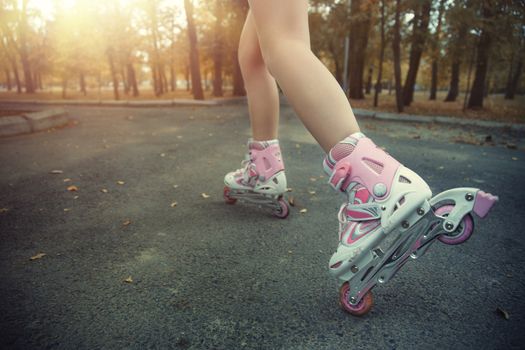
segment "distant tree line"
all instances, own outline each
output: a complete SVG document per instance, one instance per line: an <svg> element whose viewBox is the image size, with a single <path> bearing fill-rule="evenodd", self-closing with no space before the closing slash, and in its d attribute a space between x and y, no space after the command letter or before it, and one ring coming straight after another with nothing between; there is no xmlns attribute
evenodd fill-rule
<svg viewBox="0 0 525 350"><path fill-rule="evenodd" d="M120 99L122 95L139 96L142 82L148 82L157 97L178 88L177 81L183 81L196 99L204 99L204 89L217 97L223 96L225 85L231 86L234 95L244 95L244 89L237 58L238 40L248 8L247 0L184 0L184 7L163 0L136 0L133 6L120 6L119 1L77 0L71 8L56 2L52 18L47 18L28 0L0 0L0 82L10 91L33 93L47 86L61 84L64 98L72 85L82 93L105 86L112 86L115 99ZM489 0L311 0L310 17L312 49L327 65L352 99L362 99L373 92L375 106L383 89L395 94L399 112L412 103L416 88L428 90L429 99L436 100L438 90L448 90L445 101L456 101L461 91L465 91L465 107L482 108L484 97L491 93L504 93L506 99L512 99L519 91L525 55L525 5L523 1Z"/></svg>

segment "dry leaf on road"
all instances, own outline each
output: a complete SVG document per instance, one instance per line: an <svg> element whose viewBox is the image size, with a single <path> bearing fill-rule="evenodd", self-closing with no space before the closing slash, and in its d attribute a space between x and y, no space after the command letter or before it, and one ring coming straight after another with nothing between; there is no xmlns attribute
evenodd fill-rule
<svg viewBox="0 0 525 350"><path fill-rule="evenodd" d="M295 207L295 201L293 196L289 196L288 199L288 201L289 205L293 207L294 205Z"/></svg>
<svg viewBox="0 0 525 350"><path fill-rule="evenodd" d="M116 184L120 185L124 185L125 183L125 182L120 180L116 182L118 183Z"/></svg>
<svg viewBox="0 0 525 350"><path fill-rule="evenodd" d="M211 196L205 193L201 193L202 198L204 198L205 199L210 197Z"/></svg>
<svg viewBox="0 0 525 350"><path fill-rule="evenodd" d="M61 170L53 170L49 172L52 174L63 174L63 171Z"/></svg>
<svg viewBox="0 0 525 350"><path fill-rule="evenodd" d="M129 219L128 219L126 220L122 223L122 226L127 226L132 223L131 222Z"/></svg>
<svg viewBox="0 0 525 350"><path fill-rule="evenodd" d="M123 282L130 283L134 282L133 281L132 277L130 275L129 277L123 280Z"/></svg>
<svg viewBox="0 0 525 350"><path fill-rule="evenodd" d="M39 253L34 256L30 257L30 260L35 260L40 259L45 256L47 255L44 253Z"/></svg>
<svg viewBox="0 0 525 350"><path fill-rule="evenodd" d="M170 206L173 208L175 208L176 207L178 203L175 201L176 202L172 202Z"/></svg>
<svg viewBox="0 0 525 350"><path fill-rule="evenodd" d="M0 208L0 213L4 213L8 211L10 209L6 208Z"/></svg>
<svg viewBox="0 0 525 350"><path fill-rule="evenodd" d="M67 189L69 191L78 191L78 187L74 185L70 185L72 186L68 186Z"/></svg>
<svg viewBox="0 0 525 350"><path fill-rule="evenodd" d="M108 190L104 188L100 190L100 191L104 193L108 193Z"/></svg>
<svg viewBox="0 0 525 350"><path fill-rule="evenodd" d="M307 211L307 209L305 208L302 209L298 212L302 213L306 213Z"/></svg>

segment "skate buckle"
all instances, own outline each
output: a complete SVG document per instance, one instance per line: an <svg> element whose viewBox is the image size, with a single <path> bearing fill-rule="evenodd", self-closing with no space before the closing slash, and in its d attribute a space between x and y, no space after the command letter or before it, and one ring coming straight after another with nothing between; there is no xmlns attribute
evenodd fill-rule
<svg viewBox="0 0 525 350"><path fill-rule="evenodd" d="M336 190L345 191L349 184L349 174L351 170L350 162L346 161L337 162L329 179L329 185Z"/></svg>

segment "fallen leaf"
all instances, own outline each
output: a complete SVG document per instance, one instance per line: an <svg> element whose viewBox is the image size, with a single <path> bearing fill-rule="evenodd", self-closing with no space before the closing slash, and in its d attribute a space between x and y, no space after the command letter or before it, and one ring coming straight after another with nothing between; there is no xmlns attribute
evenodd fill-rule
<svg viewBox="0 0 525 350"><path fill-rule="evenodd" d="M318 180L316 179L318 178L312 177L311 176L310 181L314 182Z"/></svg>
<svg viewBox="0 0 525 350"><path fill-rule="evenodd" d="M289 249L288 254L292 254L294 252L290 250Z"/></svg>
<svg viewBox="0 0 525 350"><path fill-rule="evenodd" d="M161 157L165 157L167 155L165 153L161 153L160 155Z"/></svg>
<svg viewBox="0 0 525 350"><path fill-rule="evenodd" d="M439 166L438 169L442 170L443 168L444 170L444 166Z"/></svg>
<svg viewBox="0 0 525 350"><path fill-rule="evenodd" d="M202 193L201 196L205 199L210 197L211 196L205 193Z"/></svg>
<svg viewBox="0 0 525 350"><path fill-rule="evenodd" d="M31 262L33 260L35 260L40 259L45 256L47 255L44 253L39 253L34 256L30 257Z"/></svg>
<svg viewBox="0 0 525 350"><path fill-rule="evenodd" d="M67 188L68 191L78 191L78 187L73 185L69 186Z"/></svg>
<svg viewBox="0 0 525 350"><path fill-rule="evenodd" d="M118 183L116 184L120 185L124 185L125 183L125 182L120 180L116 182Z"/></svg>
<svg viewBox="0 0 525 350"><path fill-rule="evenodd" d="M63 211L66 212L70 211L72 209L68 208L64 208Z"/></svg>
<svg viewBox="0 0 525 350"><path fill-rule="evenodd" d="M104 193L108 193L108 190L104 188L103 187L100 191Z"/></svg>
<svg viewBox="0 0 525 350"><path fill-rule="evenodd" d="M4 213L8 211L10 209L6 208L0 208L0 213Z"/></svg>
<svg viewBox="0 0 525 350"><path fill-rule="evenodd" d="M126 219L122 224L122 226L127 226L131 224L131 221L128 219Z"/></svg>
<svg viewBox="0 0 525 350"><path fill-rule="evenodd" d="M310 192L308 193L312 195L316 194L316 191L311 190L307 191Z"/></svg>
<svg viewBox="0 0 525 350"><path fill-rule="evenodd" d="M171 203L171 207L174 208L176 207L178 203L176 201Z"/></svg>
<svg viewBox="0 0 525 350"><path fill-rule="evenodd" d="M512 157L512 160L516 161L519 159L516 157Z"/></svg>
<svg viewBox="0 0 525 350"><path fill-rule="evenodd" d="M123 282L130 283L134 282L133 281L132 277L130 275L129 277L123 280Z"/></svg>
<svg viewBox="0 0 525 350"><path fill-rule="evenodd" d="M179 187L179 185L173 185L173 189L174 187L175 189Z"/></svg>
<svg viewBox="0 0 525 350"><path fill-rule="evenodd" d="M70 178L67 178L63 179L63 182L69 182L72 180Z"/></svg>
<svg viewBox="0 0 525 350"><path fill-rule="evenodd" d="M49 172L52 174L63 174L63 171L61 170L53 170Z"/></svg>
<svg viewBox="0 0 525 350"><path fill-rule="evenodd" d="M287 187L286 192L291 192L294 190L292 188L288 188Z"/></svg>
<svg viewBox="0 0 525 350"><path fill-rule="evenodd" d="M73 199L78 199L79 198L78 194L77 196L74 196Z"/></svg>
<svg viewBox="0 0 525 350"><path fill-rule="evenodd" d="M298 212L302 213L306 213L307 211L307 209L305 208L302 209Z"/></svg>
<svg viewBox="0 0 525 350"><path fill-rule="evenodd" d="M508 312L506 310L502 309L499 307L497 307L496 312L505 319L508 320L509 320L510 316Z"/></svg>
<svg viewBox="0 0 525 350"><path fill-rule="evenodd" d="M293 196L289 196L288 198L288 202L290 205L290 206L294 207L295 205L295 201Z"/></svg>

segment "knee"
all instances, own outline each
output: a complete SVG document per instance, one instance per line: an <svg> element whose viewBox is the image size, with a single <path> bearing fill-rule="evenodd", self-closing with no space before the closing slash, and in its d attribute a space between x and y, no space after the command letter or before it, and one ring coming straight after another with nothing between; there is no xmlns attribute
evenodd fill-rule
<svg viewBox="0 0 525 350"><path fill-rule="evenodd" d="M264 60L260 49L257 43L244 43L240 43L238 51L238 59L240 68L244 78L246 79L256 74L261 71L266 69L265 61Z"/></svg>
<svg viewBox="0 0 525 350"><path fill-rule="evenodd" d="M274 36L269 40L264 40L261 44L261 50L263 59L267 67L270 72L275 72L279 66L289 61L295 57L299 57L307 52L310 52L310 46L301 40L280 38Z"/></svg>

